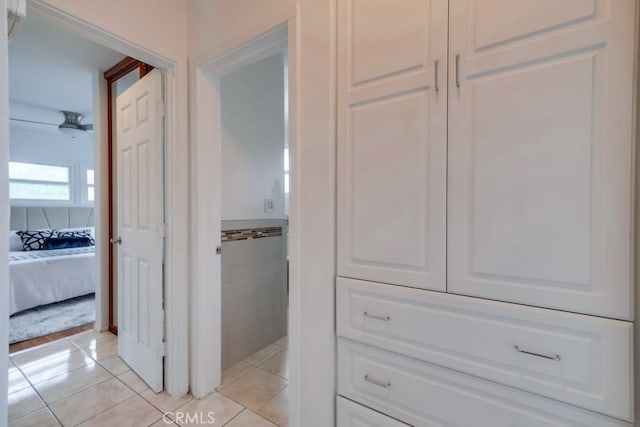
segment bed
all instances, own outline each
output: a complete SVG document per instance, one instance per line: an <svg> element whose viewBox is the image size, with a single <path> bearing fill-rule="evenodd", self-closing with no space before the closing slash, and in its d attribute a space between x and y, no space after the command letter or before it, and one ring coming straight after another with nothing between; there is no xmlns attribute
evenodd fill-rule
<svg viewBox="0 0 640 427"><path fill-rule="evenodd" d="M63 233L72 233L89 230L93 236L93 208L17 208L11 207L11 227L14 231L10 232L9 239L10 252L9 259L10 315L23 310L88 294L95 292L96 283L95 262L95 246L42 250L24 250L22 239L16 234L16 230L57 230Z"/></svg>

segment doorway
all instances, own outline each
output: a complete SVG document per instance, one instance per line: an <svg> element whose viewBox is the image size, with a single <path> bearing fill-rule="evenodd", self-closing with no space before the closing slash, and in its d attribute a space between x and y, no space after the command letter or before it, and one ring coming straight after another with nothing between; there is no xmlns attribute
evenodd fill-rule
<svg viewBox="0 0 640 427"><path fill-rule="evenodd" d="M28 15L36 14L44 16L66 27L71 33L126 54L144 58L146 62L166 71L163 109L166 132L166 149L185 158L182 144L177 144L179 132L177 123L179 120L177 92L178 81L183 82L176 74L177 63L147 50L86 23L67 13L45 4L35 2L29 5ZM183 237L175 238L165 247L167 267L164 271L171 278L165 283L170 292L170 297L165 299L161 312L163 317L158 323L167 325L167 338L171 338L166 348L160 344L153 349L156 354L165 353L172 357L163 374L168 384L168 393L181 395L187 392L188 382L188 368L186 359L187 345L183 342L187 339L186 304L175 287L182 288L182 281L178 284L174 277L178 276L183 277L180 266L186 256L176 250L176 245L184 245ZM106 163L107 156L106 111L106 84L99 75L100 83L95 83L95 92L100 101L96 103L96 117L94 131L97 141L95 177L96 220L96 234L98 281L104 286L107 282L108 264L106 260L110 237L106 228L108 215L106 199L107 168ZM105 330L108 326L108 288L100 285L96 295L96 330ZM171 157L165 170L161 155L156 161L154 168L162 172L169 170L167 178L174 188L176 179L181 173L175 165L178 161ZM176 210L174 205L181 201L173 189L166 203L168 211L176 222L181 224L180 210ZM164 235L164 223L158 224L157 231ZM150 105L154 115L158 112L155 105ZM182 225L176 225L173 230L178 233ZM168 314L164 319L165 307Z"/></svg>
<svg viewBox="0 0 640 427"><path fill-rule="evenodd" d="M102 184L96 173L98 138L94 131L98 93L96 86L99 70L120 59L123 55L73 34L43 14L31 13L30 18L11 41L9 48L10 122L10 159L9 163L10 209L10 232L9 236L10 258L10 350L14 352L91 328L96 316L96 294L100 287L95 260L100 254L95 231L96 210L95 189Z"/></svg>
<svg viewBox="0 0 640 427"><path fill-rule="evenodd" d="M192 250L195 255L193 263L192 324L193 349L192 354L192 393L197 397L203 396L220 386L224 387L222 372L223 320L222 295L222 264L224 256L210 257L219 245L225 254L225 243L221 243L224 202L222 198L224 181L220 156L223 141L224 78L237 70L278 54L288 53L286 78L288 91L285 97L288 102L289 122L285 132L291 159L290 178L291 212L287 229L291 248L289 260L292 271L287 316L291 321L287 329L298 331L299 301L296 296L299 283L296 267L299 243L297 235L298 213L296 202L296 134L295 127L296 73L290 65L295 63L296 19L291 20L239 46L231 47L213 59L194 68L194 108L191 113L198 126L194 128L192 192L193 207L192 232L194 239ZM290 385L292 400L296 401L296 361L294 356L291 365ZM289 339L288 348L296 355L299 344L294 333ZM282 181L282 193L284 193L284 149L280 154ZM270 202L263 195L258 198L262 212ZM213 324L217 327L205 329L199 326ZM293 405L291 409L294 419L296 409Z"/></svg>
<svg viewBox="0 0 640 427"><path fill-rule="evenodd" d="M221 125L221 266L221 356L222 382L218 392L249 408L257 414L280 426L287 423L288 380L288 300L287 205L288 187L286 179L288 173L287 142L287 71L286 50L240 67L220 77ZM250 394L246 394L247 387L258 382L264 385Z"/></svg>

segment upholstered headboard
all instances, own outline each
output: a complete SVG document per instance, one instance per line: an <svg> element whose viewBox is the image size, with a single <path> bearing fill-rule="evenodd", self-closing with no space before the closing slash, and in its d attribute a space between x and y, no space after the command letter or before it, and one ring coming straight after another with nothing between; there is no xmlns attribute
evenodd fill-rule
<svg viewBox="0 0 640 427"><path fill-rule="evenodd" d="M66 228L87 227L94 226L94 208L90 207L18 207L12 206L10 216L10 230L30 230L50 228Z"/></svg>

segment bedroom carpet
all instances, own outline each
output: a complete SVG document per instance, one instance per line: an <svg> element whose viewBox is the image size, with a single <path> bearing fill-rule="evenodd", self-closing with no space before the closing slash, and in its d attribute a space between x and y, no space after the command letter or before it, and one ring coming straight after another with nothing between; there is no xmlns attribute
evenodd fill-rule
<svg viewBox="0 0 640 427"><path fill-rule="evenodd" d="M92 322L95 320L95 294L91 294L74 298L60 302L37 307L17 313L10 317L9 334L9 344L49 334Z"/></svg>

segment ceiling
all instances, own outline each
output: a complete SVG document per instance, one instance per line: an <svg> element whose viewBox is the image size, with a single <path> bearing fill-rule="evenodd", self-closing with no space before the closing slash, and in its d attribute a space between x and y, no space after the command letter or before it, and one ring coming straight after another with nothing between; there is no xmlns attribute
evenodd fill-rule
<svg viewBox="0 0 640 427"><path fill-rule="evenodd" d="M60 110L79 112L87 116L83 123L89 123L92 118L93 100L92 92L94 72L107 70L126 56L73 34L66 30L62 24L29 8L24 26L9 42L9 70L10 114L12 118L60 123L63 119Z"/></svg>

